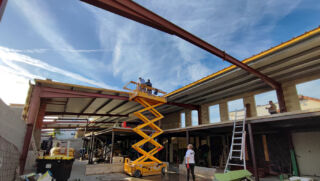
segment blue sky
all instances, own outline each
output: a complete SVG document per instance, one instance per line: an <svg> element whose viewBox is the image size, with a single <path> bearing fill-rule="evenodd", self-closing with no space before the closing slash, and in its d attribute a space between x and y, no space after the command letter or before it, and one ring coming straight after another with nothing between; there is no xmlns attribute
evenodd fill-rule
<svg viewBox="0 0 320 181"><path fill-rule="evenodd" d="M169 92L230 65L200 49L178 38L153 29L76 0L65 1L61 0L10 0L0 24L0 81L1 85L0 96L6 103L24 103L29 81L35 78L49 78L56 81L121 90L122 86L129 81L141 76L152 80L153 85ZM320 3L316 0L270 0L266 1L246 0L233 1L215 0L207 0L193 1L181 0L177 1L161 0L144 1L140 0L137 2L157 13L241 60L251 56L300 34L319 26L320 12Z"/></svg>

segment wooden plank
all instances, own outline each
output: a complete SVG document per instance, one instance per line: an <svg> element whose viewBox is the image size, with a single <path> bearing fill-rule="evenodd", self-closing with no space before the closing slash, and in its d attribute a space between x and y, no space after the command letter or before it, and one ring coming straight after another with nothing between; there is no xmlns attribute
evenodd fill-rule
<svg viewBox="0 0 320 181"><path fill-rule="evenodd" d="M266 135L262 135L262 139L264 151L265 161L270 161L269 156L269 154L267 144Z"/></svg>

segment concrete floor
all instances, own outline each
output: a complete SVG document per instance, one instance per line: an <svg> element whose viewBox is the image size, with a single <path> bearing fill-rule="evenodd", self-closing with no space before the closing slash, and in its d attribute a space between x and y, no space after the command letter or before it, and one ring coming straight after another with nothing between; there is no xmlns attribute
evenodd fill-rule
<svg viewBox="0 0 320 181"><path fill-rule="evenodd" d="M123 173L116 173L104 175L99 175L85 176L85 169L87 162L88 161L82 161L76 160L73 165L71 175L69 179L69 181L186 181L186 176L184 175L180 175L176 173L172 172L168 173L164 176L159 175L157 176L149 176L141 178L137 178L131 177ZM280 181L279 177L274 176L270 176L272 177L260 178L260 181ZM196 177L196 181L212 181L212 179L208 179ZM319 178L315 178L314 177L315 181L319 181L320 179Z"/></svg>
<svg viewBox="0 0 320 181"><path fill-rule="evenodd" d="M85 176L85 166L88 162L76 160L73 165L71 175L69 179L69 181L173 181L183 181L187 180L185 175L180 175L176 173L168 173L164 176L159 175L157 176L150 176L139 178L134 178L122 173L116 173L104 175ZM213 181L210 179L196 178L197 181Z"/></svg>

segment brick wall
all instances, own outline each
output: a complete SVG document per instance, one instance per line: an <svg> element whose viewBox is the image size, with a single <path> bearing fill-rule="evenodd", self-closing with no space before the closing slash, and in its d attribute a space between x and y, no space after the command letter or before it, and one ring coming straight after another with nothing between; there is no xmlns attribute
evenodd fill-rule
<svg viewBox="0 0 320 181"><path fill-rule="evenodd" d="M164 117L161 121L161 127L162 129L179 128L180 126L180 112L175 112L170 114L164 115Z"/></svg>

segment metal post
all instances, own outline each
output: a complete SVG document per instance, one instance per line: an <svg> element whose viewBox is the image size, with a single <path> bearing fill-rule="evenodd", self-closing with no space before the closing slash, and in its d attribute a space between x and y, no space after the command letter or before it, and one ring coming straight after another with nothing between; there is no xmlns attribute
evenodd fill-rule
<svg viewBox="0 0 320 181"><path fill-rule="evenodd" d="M171 137L168 137L168 144L167 148L168 146L167 158L167 162L170 162L170 151L171 141Z"/></svg>
<svg viewBox="0 0 320 181"><path fill-rule="evenodd" d="M88 164L93 164L93 155L94 141L94 135L92 130L91 135L91 142L90 140L89 150L90 152L88 156L89 156Z"/></svg>
<svg viewBox="0 0 320 181"><path fill-rule="evenodd" d="M199 106L198 110L197 108L198 114L198 125L201 125L202 123L202 113L201 106Z"/></svg>
<svg viewBox="0 0 320 181"><path fill-rule="evenodd" d="M292 166L292 172L293 176L299 176L299 171L297 162L296 157L296 156L292 140L292 133L288 131L286 133L288 137L288 141L290 154Z"/></svg>
<svg viewBox="0 0 320 181"><path fill-rule="evenodd" d="M21 155L20 158L20 175L22 175L24 171L25 163L26 165L26 160L28 152L28 150L31 140L33 128L33 124L27 124L26 132L24 140L23 150Z"/></svg>
<svg viewBox="0 0 320 181"><path fill-rule="evenodd" d="M190 131L186 130L186 141L187 145L190 143L189 132Z"/></svg>
<svg viewBox="0 0 320 181"><path fill-rule="evenodd" d="M278 101L280 110L280 112L287 112L285 101L283 91L281 84L279 87L275 89L276 91Z"/></svg>
<svg viewBox="0 0 320 181"><path fill-rule="evenodd" d="M114 148L114 135L115 137L114 132L112 129L112 138L111 143L112 141L111 145L112 143L111 147L111 151L110 162L110 165L112 163Z"/></svg>
<svg viewBox="0 0 320 181"><path fill-rule="evenodd" d="M70 145L70 141L68 139L67 144L67 157L69 157L69 153Z"/></svg>
<svg viewBox="0 0 320 181"><path fill-rule="evenodd" d="M248 123L248 127L249 137L250 143L251 155L252 161L254 172L255 181L259 181L259 179L257 167L255 154L254 145L253 135L252 130L251 123Z"/></svg>
<svg viewBox="0 0 320 181"><path fill-rule="evenodd" d="M36 122L39 110L40 104L40 99L39 94L40 96L41 91L39 87L35 86L33 89L32 95L31 97L30 104L28 112L27 121L26 119L27 125L26 133L25 135L23 147L22 152L20 158L20 172L21 176L23 174L29 149L29 147L33 131L34 125L35 121Z"/></svg>

